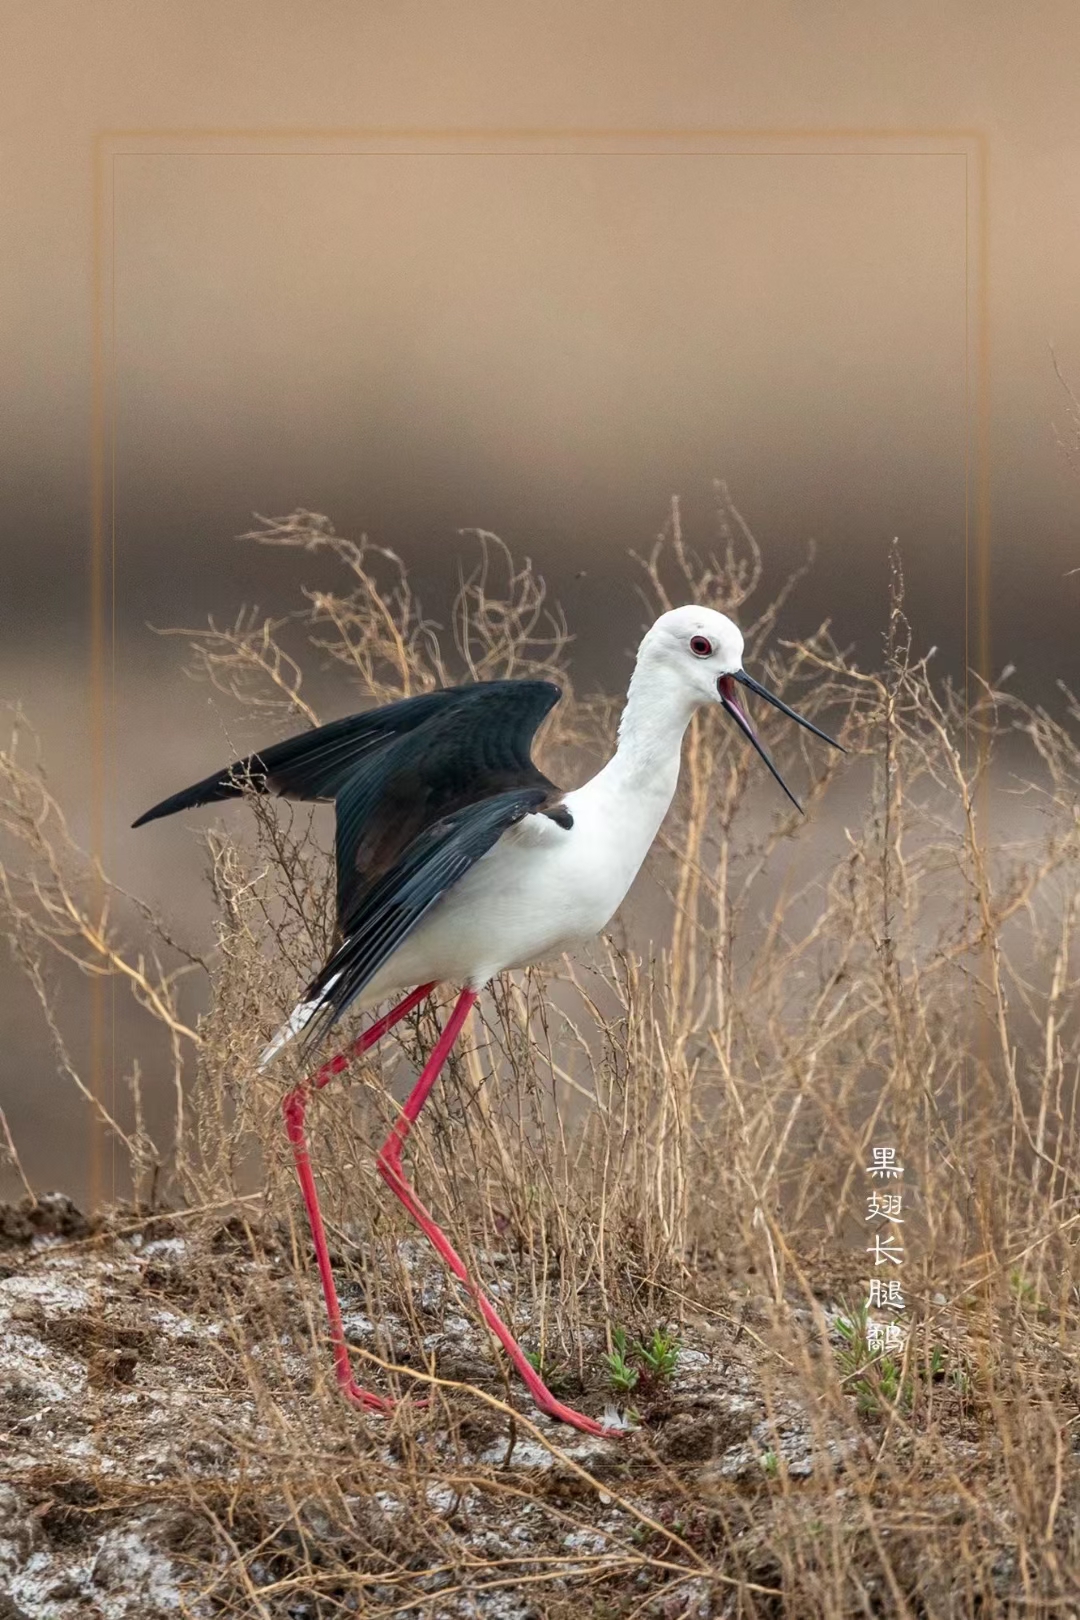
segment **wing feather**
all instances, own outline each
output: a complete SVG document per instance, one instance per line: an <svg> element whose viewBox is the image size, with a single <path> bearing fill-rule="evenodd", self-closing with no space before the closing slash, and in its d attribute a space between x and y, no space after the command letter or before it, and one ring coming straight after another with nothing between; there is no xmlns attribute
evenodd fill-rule
<svg viewBox="0 0 1080 1620"><path fill-rule="evenodd" d="M491 682L468 688L469 700L443 709L378 753L358 763L336 797L337 922L343 935L351 932L371 886L393 868L424 829L466 806L516 788L541 789L537 805L559 797L559 790L533 764L529 748L538 725L562 694L552 682Z"/></svg>
<svg viewBox="0 0 1080 1620"><path fill-rule="evenodd" d="M287 739L240 760L158 803L134 821L133 828L186 809L242 796L246 785L258 792L305 800L333 800L355 766L362 760L423 723L469 688L445 688L334 721Z"/></svg>
<svg viewBox="0 0 1080 1620"><path fill-rule="evenodd" d="M530 812L547 809L559 815L560 791L533 764L530 750L537 727L561 696L560 687L548 681L497 681L445 689L333 722L249 756L159 803L136 821L135 826L184 809L241 796L245 787L299 799L334 799L336 814L337 920L334 952L305 994L303 1027L305 1047L320 1038L348 1007L436 901L512 827Z"/></svg>
<svg viewBox="0 0 1080 1620"><path fill-rule="evenodd" d="M394 867L371 885L351 921L350 931L305 993L304 1003L318 1005L304 1025L303 1048L314 1046L340 1017L431 908L497 842L502 833L540 805L546 796L544 788L518 788L457 809L415 837Z"/></svg>

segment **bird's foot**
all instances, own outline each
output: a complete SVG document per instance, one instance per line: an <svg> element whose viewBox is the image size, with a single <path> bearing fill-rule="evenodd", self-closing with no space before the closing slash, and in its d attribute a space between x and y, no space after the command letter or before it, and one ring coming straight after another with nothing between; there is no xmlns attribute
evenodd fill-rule
<svg viewBox="0 0 1080 1620"><path fill-rule="evenodd" d="M605 1426L605 1424L566 1406L553 1398L546 1402L538 1402L539 1407L546 1415L571 1426L588 1435L609 1439L621 1438L629 1430L620 1426Z"/></svg>
<svg viewBox="0 0 1080 1620"><path fill-rule="evenodd" d="M552 1397L549 1401L538 1403L540 1410L546 1415L591 1436L612 1439L619 1438L629 1431L629 1426L619 1424L607 1425L562 1404ZM344 1398L351 1404L363 1410L389 1416L402 1404L408 1404L419 1410L426 1410L431 1405L427 1399L415 1399L409 1395L403 1402L368 1391L351 1380L341 1386Z"/></svg>
<svg viewBox="0 0 1080 1620"><path fill-rule="evenodd" d="M390 1416L401 1404L407 1404L419 1409L426 1409L430 1403L425 1399L414 1400L410 1395L404 1402L374 1394L351 1381L341 1386L343 1396L351 1404L364 1410Z"/></svg>

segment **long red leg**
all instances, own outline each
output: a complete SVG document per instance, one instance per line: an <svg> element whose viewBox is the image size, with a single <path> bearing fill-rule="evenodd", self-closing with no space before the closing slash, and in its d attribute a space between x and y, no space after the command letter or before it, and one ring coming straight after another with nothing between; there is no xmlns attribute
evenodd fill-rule
<svg viewBox="0 0 1080 1620"><path fill-rule="evenodd" d="M348 1066L352 1058L370 1049L403 1017L423 1000L436 987L433 982L418 987L368 1029L344 1051L335 1056L288 1094L283 1103L285 1122L308 1215L329 1321L337 1380L345 1398L367 1410L389 1411L394 1403L361 1388L353 1378L340 1307L330 1262L329 1252L304 1130L306 1107L311 1092L321 1088Z"/></svg>
<svg viewBox="0 0 1080 1620"><path fill-rule="evenodd" d="M502 1344L539 1407L548 1414L594 1436L613 1433L594 1420L560 1403L548 1390L480 1288L469 1277L463 1262L407 1181L401 1166L401 1150L474 1004L478 993L467 989L462 992L445 1027L398 1119L376 1159L380 1175L425 1233L450 1270L471 1292L486 1323Z"/></svg>

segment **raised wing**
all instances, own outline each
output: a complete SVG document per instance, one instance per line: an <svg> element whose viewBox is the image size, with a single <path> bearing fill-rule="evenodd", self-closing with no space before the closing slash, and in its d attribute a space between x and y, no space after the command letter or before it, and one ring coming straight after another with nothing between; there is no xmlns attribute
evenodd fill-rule
<svg viewBox="0 0 1080 1620"><path fill-rule="evenodd" d="M392 868L368 885L336 950L305 993L305 1006L316 1008L303 1023L303 1048L308 1051L324 1036L431 908L497 841L508 828L542 806L548 795L543 787L514 789L457 809L425 829L410 844Z"/></svg>
<svg viewBox="0 0 1080 1620"><path fill-rule="evenodd" d="M559 798L559 790L532 763L530 749L537 727L561 695L559 687L543 680L484 683L460 690L460 699L358 763L336 796L337 914L341 937L356 931L366 907L370 888L393 870L420 833L466 807L519 788L539 792L532 809Z"/></svg>
<svg viewBox="0 0 1080 1620"><path fill-rule="evenodd" d="M557 818L560 792L533 764L530 749L538 725L562 695L559 687L547 681L499 681L446 689L335 722L257 753L163 801L138 819L134 826L186 808L239 796L248 782L258 791L305 799L333 798L336 806L337 919L334 953L306 993L305 1005L316 1004L312 1017L304 1021L305 1045L325 1033L429 909L510 827L531 811L551 809Z"/></svg>
<svg viewBox="0 0 1080 1620"><path fill-rule="evenodd" d="M446 688L386 705L372 711L348 716L288 739L234 763L152 807L132 824L136 828L149 821L209 803L242 796L246 785L259 792L306 800L332 800L360 761L420 725L472 688Z"/></svg>

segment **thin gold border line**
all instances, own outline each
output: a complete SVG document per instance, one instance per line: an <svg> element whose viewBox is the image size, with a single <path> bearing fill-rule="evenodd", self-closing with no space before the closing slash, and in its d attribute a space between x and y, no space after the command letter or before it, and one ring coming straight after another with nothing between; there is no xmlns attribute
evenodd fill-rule
<svg viewBox="0 0 1080 1620"><path fill-rule="evenodd" d="M106 467L105 314L104 284L107 262L113 257L104 250L106 176L104 143L100 135L94 142L92 188L93 261L91 279L91 402L90 421L91 549L89 573L90 621L89 719L90 757L89 850L93 869L91 906L97 919L104 915L104 864L106 725L105 641L106 637L105 471ZM103 1100L105 1064L106 1005L104 981L96 976L90 980L89 1058L91 1096L99 1103ZM92 1110L89 1125L90 1199L92 1208L101 1204L103 1136L99 1116Z"/></svg>
<svg viewBox="0 0 1080 1620"><path fill-rule="evenodd" d="M976 592L979 616L976 668L986 681L991 679L990 578L991 502L990 460L991 410L991 350L989 282L989 148L985 138L977 147L979 260L977 316L979 339L978 359L977 466L978 489L976 521Z"/></svg>
<svg viewBox="0 0 1080 1620"><path fill-rule="evenodd" d="M160 158L172 156L209 158L222 157L321 159L329 157L408 157L487 158L502 157L520 159L551 157L611 156L620 158L653 156L707 159L726 157L850 158L854 159L889 157L897 159L956 157L969 159L972 154L964 147L906 148L866 148L855 152L842 149L798 150L780 147L742 148L736 150L710 149L679 150L668 147L635 147L629 150L609 146L590 149L562 146L542 147L530 146L521 150L472 148L425 151L414 146L391 147L382 145L375 147L357 145L329 151L309 149L227 147L217 146L202 150L192 147L139 147L116 153L112 156Z"/></svg>
<svg viewBox="0 0 1080 1620"><path fill-rule="evenodd" d="M964 190L964 355L965 391L964 478L964 664L963 682L965 715L969 710L970 622L970 547L972 452L973 424L971 409L971 228L971 188L970 159L965 155ZM964 746L965 770L968 764L968 739L965 735Z"/></svg>
<svg viewBox="0 0 1080 1620"><path fill-rule="evenodd" d="M116 185L116 153L110 159L109 181L110 305L109 332L109 500L110 504L109 563L109 600L111 657L108 722L107 726L111 765L114 773L116 764L117 624L116 601L117 571L117 415L118 395L116 358L117 234ZM109 1111L112 1118L117 1118L116 1096L117 1088L116 1013L117 980L115 975L110 975L110 1054ZM115 1133L109 1133L110 1190L112 1203L116 1198L116 1169L118 1146Z"/></svg>
<svg viewBox="0 0 1080 1620"><path fill-rule="evenodd" d="M118 128L98 131L92 143L90 672L90 856L95 866L95 899L103 907L106 740L116 691L106 689L106 577L108 576L110 671L114 688L116 671L115 157L217 154L205 142L224 139L282 142L378 142L366 151L351 153L289 151L220 154L245 156L444 155L439 149L387 149L386 141L459 142L446 156L609 155L598 150L601 141L660 140L657 151L630 148L610 155L625 156L957 156L965 157L965 520L964 520L964 645L966 671L970 661L972 460L974 461L976 673L989 682L991 488L989 467L991 344L989 330L989 145L985 131L963 128ZM903 141L959 141L975 148L975 204L977 209L975 326L976 331L975 421L971 412L971 150L904 150ZM90 1093L101 1099L105 1082L105 997L103 979L92 979L90 1016ZM91 1202L99 1203L102 1181L102 1133L96 1115L91 1126ZM121 141L196 141L195 153L138 147L126 155L111 149ZM819 150L785 151L774 146L756 152L748 143L759 142L818 142ZM825 142L888 142L884 151L845 152ZM980 785L978 822L985 838L988 823L988 780ZM581 143L571 150L564 146L534 153L523 144L539 140ZM474 151L459 145L469 141L501 142L501 151ZM104 288L108 264L109 357L107 380ZM109 470L109 552L106 560L106 469ZM702 142L732 143L727 150L702 148Z"/></svg>
<svg viewBox="0 0 1080 1620"><path fill-rule="evenodd" d="M406 126L351 126L329 127L282 126L249 127L237 126L201 127L180 126L161 128L118 128L99 131L97 140L159 139L164 140L237 138L267 140L414 140L454 141L488 139L504 141L576 140L588 143L606 139L658 139L670 146L679 141L818 140L893 141L909 139L941 140L950 139L981 144L987 139L983 130L961 126L922 126L902 127L870 126L780 127L757 126L751 129L719 126L686 127L675 129L652 126L630 127L523 126L517 127L466 126L440 129Z"/></svg>

